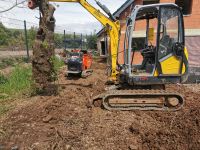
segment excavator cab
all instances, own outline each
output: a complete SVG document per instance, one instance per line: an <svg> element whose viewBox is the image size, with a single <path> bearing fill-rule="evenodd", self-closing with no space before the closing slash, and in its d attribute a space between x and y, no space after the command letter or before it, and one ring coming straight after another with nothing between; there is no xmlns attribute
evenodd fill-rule
<svg viewBox="0 0 200 150"><path fill-rule="evenodd" d="M181 9L177 5L173 4L156 4L152 5L136 6L131 15L127 20L127 27L125 40L124 45L124 64L121 71L120 76L121 82L125 82L131 85L153 85L171 83L180 83L184 82L187 78L188 70L188 56L187 49L185 48L183 15Z"/></svg>

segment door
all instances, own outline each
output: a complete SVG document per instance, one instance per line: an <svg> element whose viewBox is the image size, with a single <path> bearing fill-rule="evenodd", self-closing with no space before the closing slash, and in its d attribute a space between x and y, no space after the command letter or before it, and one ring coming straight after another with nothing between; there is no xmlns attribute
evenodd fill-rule
<svg viewBox="0 0 200 150"><path fill-rule="evenodd" d="M106 54L105 45L105 41L101 41L101 55L105 56Z"/></svg>
<svg viewBox="0 0 200 150"><path fill-rule="evenodd" d="M178 8L174 7L168 7L164 6L160 8L160 31L158 45L158 70L159 74L164 75L179 75L182 73L183 65L183 60L182 58L184 50L184 36L182 15L180 10Z"/></svg>

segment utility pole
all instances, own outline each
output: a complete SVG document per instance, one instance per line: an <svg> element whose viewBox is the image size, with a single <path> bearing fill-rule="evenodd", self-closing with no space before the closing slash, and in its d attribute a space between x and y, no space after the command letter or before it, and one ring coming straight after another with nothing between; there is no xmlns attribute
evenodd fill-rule
<svg viewBox="0 0 200 150"><path fill-rule="evenodd" d="M27 54L27 63L29 60L29 56L30 58L29 53L28 40L27 29L26 25L26 21L24 19L24 26L25 38L25 42Z"/></svg>

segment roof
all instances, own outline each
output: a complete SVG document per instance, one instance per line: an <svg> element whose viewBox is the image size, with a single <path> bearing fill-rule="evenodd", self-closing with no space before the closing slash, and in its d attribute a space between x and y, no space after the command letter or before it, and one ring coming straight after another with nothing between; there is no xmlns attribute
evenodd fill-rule
<svg viewBox="0 0 200 150"><path fill-rule="evenodd" d="M136 0L127 0L121 7L116 10L113 14L114 17L119 17L120 14L128 7ZM104 30L104 28L100 30L97 34L98 37Z"/></svg>
<svg viewBox="0 0 200 150"><path fill-rule="evenodd" d="M119 16L128 6L134 2L134 0L127 0L124 4L113 13L114 17L119 17Z"/></svg>

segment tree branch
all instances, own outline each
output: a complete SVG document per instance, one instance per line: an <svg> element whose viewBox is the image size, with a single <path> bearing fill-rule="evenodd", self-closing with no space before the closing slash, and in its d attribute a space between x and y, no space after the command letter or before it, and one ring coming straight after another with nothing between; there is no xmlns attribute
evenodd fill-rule
<svg viewBox="0 0 200 150"><path fill-rule="evenodd" d="M3 13L11 10L17 6L24 3L25 2L27 1L25 0L21 2L19 3L18 4L17 0L16 1L16 3L11 7L5 10L1 11L0 12L1 13Z"/></svg>

